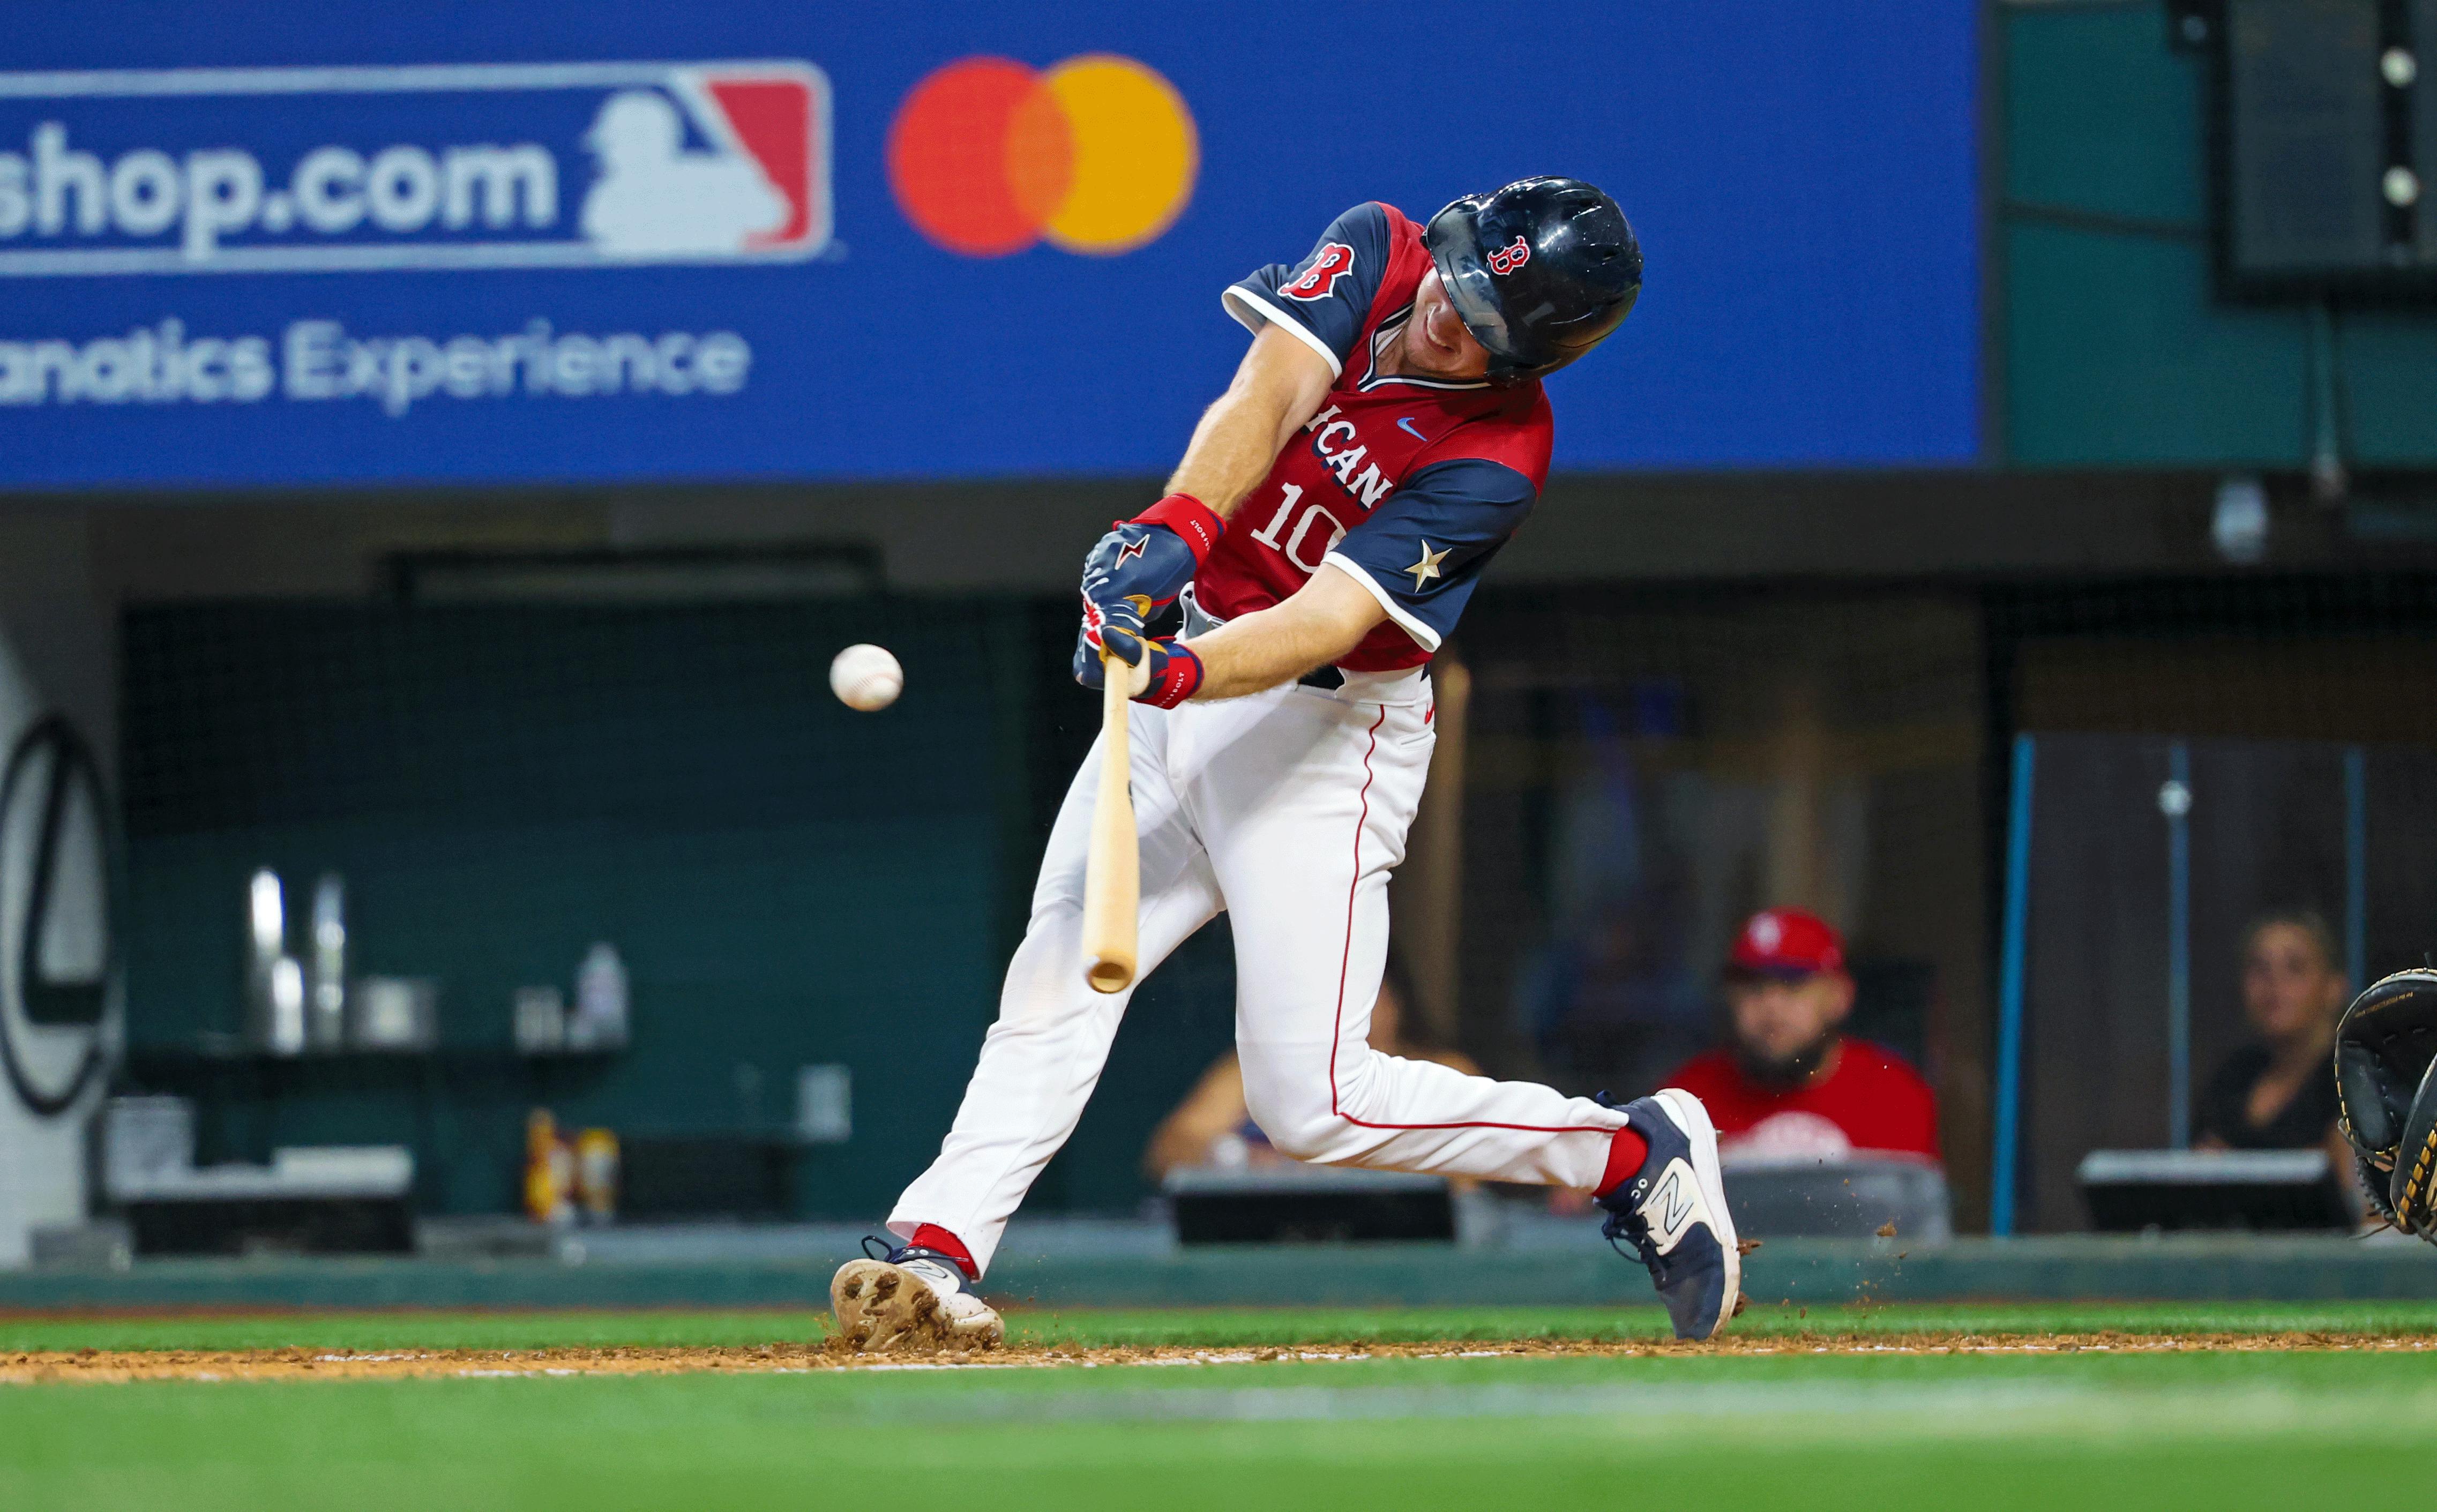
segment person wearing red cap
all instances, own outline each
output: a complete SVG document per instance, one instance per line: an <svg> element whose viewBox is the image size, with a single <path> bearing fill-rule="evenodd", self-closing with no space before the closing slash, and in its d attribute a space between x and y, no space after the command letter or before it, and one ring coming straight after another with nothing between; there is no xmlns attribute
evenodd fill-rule
<svg viewBox="0 0 2437 1512"><path fill-rule="evenodd" d="M1855 997L1842 941L1833 927L1801 908L1772 908L1751 916L1732 946L1725 979L1730 1044L1688 1061L1668 1081L1705 1103L1719 1130L1724 1159L1836 1159L1856 1153L1911 1155L1935 1162L1939 1156L1934 1092L1920 1076L1886 1048L1841 1032Z"/></svg>

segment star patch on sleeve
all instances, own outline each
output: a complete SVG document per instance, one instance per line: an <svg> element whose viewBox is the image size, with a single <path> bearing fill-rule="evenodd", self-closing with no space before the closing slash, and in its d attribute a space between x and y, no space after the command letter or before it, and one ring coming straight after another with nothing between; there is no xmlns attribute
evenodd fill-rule
<svg viewBox="0 0 2437 1512"><path fill-rule="evenodd" d="M1417 563L1404 571L1414 577L1414 591L1419 592L1427 580L1442 576L1439 564L1448 553L1448 549L1433 553L1425 540L1421 545L1421 557Z"/></svg>

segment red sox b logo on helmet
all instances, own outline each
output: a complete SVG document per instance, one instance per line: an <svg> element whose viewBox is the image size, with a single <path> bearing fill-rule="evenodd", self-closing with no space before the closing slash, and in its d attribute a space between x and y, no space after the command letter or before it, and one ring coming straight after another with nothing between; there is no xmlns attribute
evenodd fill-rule
<svg viewBox="0 0 2437 1512"><path fill-rule="evenodd" d="M1510 274L1527 263L1533 254L1526 238L1518 235L1512 246L1491 253L1486 259L1493 273L1501 276Z"/></svg>
<svg viewBox="0 0 2437 1512"><path fill-rule="evenodd" d="M1313 301L1328 297L1333 291L1336 283L1354 270L1354 255L1352 248L1344 243L1329 242L1322 248L1306 270L1281 290L1289 297L1304 301Z"/></svg>

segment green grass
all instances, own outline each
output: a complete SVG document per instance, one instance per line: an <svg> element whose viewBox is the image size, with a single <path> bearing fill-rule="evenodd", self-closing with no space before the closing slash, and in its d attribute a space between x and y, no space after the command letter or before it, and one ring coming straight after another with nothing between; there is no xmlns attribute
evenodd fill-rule
<svg viewBox="0 0 2437 1512"><path fill-rule="evenodd" d="M230 1315L0 1317L0 1352L73 1349L426 1348L521 1348L609 1345L739 1345L825 1337L827 1314L809 1311L285 1312ZM1664 1338L1668 1329L1657 1308L1220 1309L1162 1311L1018 1310L1008 1314L1015 1341L1087 1347L1160 1345L1218 1347L1322 1343ZM1801 1309L1754 1305L1735 1326L1737 1334L1899 1334L1941 1330L2016 1333L2098 1332L2437 1331L2437 1302L2330 1302L2292 1304L2166 1303L1820 1307Z"/></svg>
<svg viewBox="0 0 2437 1512"><path fill-rule="evenodd" d="M2428 1421L2437 1405L2437 1353L1815 1354L1415 1360L1082 1369L869 1372L780 1375L0 1387L0 1508L210 1512L312 1507L582 1510L877 1506L1155 1508L1159 1512L1610 1506L1956 1508L2241 1507L2390 1501L2411 1481L2397 1425ZM816 1320L792 1313L397 1315L0 1321L0 1350L61 1347L409 1346L531 1347L552 1344L737 1344L808 1335ZM1080 1345L1654 1332L1645 1312L1469 1310L1022 1315L1028 1336ZM1808 1320L1756 1309L1746 1326L1902 1335L1906 1329L2437 1330L2437 1306L2325 1305L1814 1310Z"/></svg>

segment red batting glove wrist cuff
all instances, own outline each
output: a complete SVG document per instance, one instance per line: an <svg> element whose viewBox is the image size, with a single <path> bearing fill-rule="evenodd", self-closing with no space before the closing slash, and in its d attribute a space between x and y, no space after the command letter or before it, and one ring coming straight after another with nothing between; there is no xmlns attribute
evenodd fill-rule
<svg viewBox="0 0 2437 1512"><path fill-rule="evenodd" d="M1204 669L1198 656L1179 641L1166 641L1159 642L1167 655L1158 674L1135 699L1164 709L1172 709L1188 700L1202 683Z"/></svg>
<svg viewBox="0 0 2437 1512"><path fill-rule="evenodd" d="M1164 524L1183 539L1194 555L1197 572L1204 564L1223 534L1225 524L1221 517L1198 499L1182 493L1167 495L1131 522Z"/></svg>

